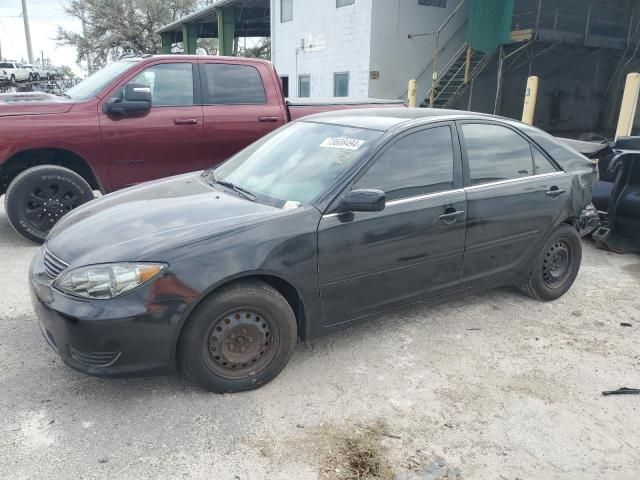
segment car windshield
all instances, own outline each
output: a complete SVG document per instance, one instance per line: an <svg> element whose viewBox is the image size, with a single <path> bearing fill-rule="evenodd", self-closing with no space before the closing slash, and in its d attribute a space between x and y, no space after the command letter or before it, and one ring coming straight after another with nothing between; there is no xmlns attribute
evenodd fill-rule
<svg viewBox="0 0 640 480"><path fill-rule="evenodd" d="M136 64L137 61L128 60L126 61L117 61L110 64L96 72L80 83L65 92L72 100L86 100L95 96L108 84L121 74Z"/></svg>
<svg viewBox="0 0 640 480"><path fill-rule="evenodd" d="M213 173L216 181L254 196L258 200L262 197L281 207L293 207L310 202L332 184L339 176L356 162L372 145L383 132L345 126L307 122L295 122L258 141L236 155L216 169Z"/></svg>

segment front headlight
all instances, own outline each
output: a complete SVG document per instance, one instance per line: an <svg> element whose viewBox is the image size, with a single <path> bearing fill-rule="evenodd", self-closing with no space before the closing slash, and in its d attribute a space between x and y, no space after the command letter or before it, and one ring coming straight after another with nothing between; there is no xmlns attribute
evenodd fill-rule
<svg viewBox="0 0 640 480"><path fill-rule="evenodd" d="M94 299L107 299L115 297L131 290L151 279L161 272L168 265L160 263L117 263L115 264L102 264L76 268L62 274L54 283L55 288L70 295Z"/></svg>

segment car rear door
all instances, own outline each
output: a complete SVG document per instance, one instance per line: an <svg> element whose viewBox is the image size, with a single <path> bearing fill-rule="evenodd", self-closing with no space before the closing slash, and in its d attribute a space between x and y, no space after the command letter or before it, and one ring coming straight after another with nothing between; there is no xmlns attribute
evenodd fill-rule
<svg viewBox="0 0 640 480"><path fill-rule="evenodd" d="M466 198L462 185L459 146L453 124L444 123L432 127L415 129L389 142L370 163L371 167L354 182L353 188L373 188L385 191L387 198L386 208L380 212L361 212L323 215L318 230L318 269L324 325L332 325L367 316L387 308L412 302L453 290L458 286L462 264L466 222Z"/></svg>
<svg viewBox="0 0 640 480"><path fill-rule="evenodd" d="M207 166L213 166L223 161L271 131L286 123L286 116L277 87L270 76L271 71L262 64L252 65L214 58L200 60L200 81L201 79L204 122L204 152Z"/></svg>
<svg viewBox="0 0 640 480"><path fill-rule="evenodd" d="M199 90L194 66L191 62L155 63L135 75L105 98L103 102L119 92L126 83L148 84L152 91L152 107L147 114L129 116L104 114L100 108L98 112L102 138L103 154L109 164L111 181L114 188L120 188L149 180L205 168L203 149L203 128L202 107L199 103Z"/></svg>
<svg viewBox="0 0 640 480"><path fill-rule="evenodd" d="M566 173L516 129L506 125L487 122L459 122L465 170L465 181L468 206L467 229L462 284L497 280L515 272L534 251L566 208L571 192L571 177Z"/></svg>

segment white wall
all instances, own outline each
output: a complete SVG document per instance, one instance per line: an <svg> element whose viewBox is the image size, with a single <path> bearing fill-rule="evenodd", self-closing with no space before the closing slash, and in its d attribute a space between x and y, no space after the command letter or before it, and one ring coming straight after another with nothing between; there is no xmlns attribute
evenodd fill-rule
<svg viewBox="0 0 640 480"><path fill-rule="evenodd" d="M418 102L425 98L430 85L435 44L434 36L422 36L409 39L407 35L435 32L443 23L460 2L460 0L448 0L446 8L418 5L418 0L373 0L371 52L370 70L380 72L379 80L371 80L369 90L370 97L387 98L401 98L406 96L408 81L413 78L418 79ZM467 8L465 3L440 35L440 48L445 47L441 54L441 63L443 67L463 43L466 37Z"/></svg>
<svg viewBox="0 0 640 480"><path fill-rule="evenodd" d="M289 75L289 97L297 97L297 75L311 74L311 97L333 97L333 72L350 72L349 96L368 97L369 65L372 3L386 0L356 0L354 5L337 8L335 0L293 0L293 22L280 23L280 0L271 0L271 9L273 22L272 35L273 48L272 59L280 75ZM300 41L304 37L306 48L298 52L296 69L296 49L300 49Z"/></svg>

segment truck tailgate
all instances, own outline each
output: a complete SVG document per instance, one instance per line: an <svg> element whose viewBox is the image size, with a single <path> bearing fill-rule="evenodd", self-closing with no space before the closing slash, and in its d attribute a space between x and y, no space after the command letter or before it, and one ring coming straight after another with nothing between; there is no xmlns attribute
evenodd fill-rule
<svg viewBox="0 0 640 480"><path fill-rule="evenodd" d="M338 98L330 97L326 98L319 97L313 98L286 99L286 103L289 113L290 120L295 120L305 116L335 110L366 108L398 107L406 104L403 100L395 100L364 98L352 98L348 97Z"/></svg>

